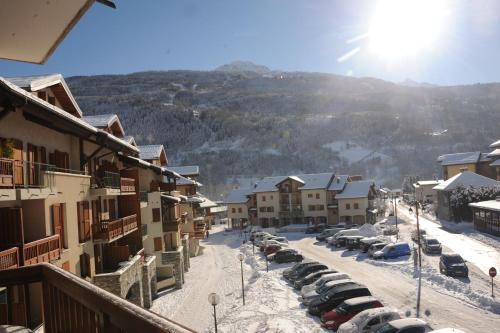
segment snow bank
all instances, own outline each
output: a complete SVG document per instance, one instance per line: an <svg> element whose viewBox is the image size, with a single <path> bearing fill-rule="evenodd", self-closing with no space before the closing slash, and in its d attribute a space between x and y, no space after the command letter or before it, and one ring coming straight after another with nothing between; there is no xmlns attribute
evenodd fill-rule
<svg viewBox="0 0 500 333"><path fill-rule="evenodd" d="M370 224L366 223L359 228L359 232L361 236L370 237L374 237L378 235L378 232L374 226Z"/></svg>
<svg viewBox="0 0 500 333"><path fill-rule="evenodd" d="M278 229L277 231L281 233L290 232L303 232L307 229L308 225L306 224L292 224L285 226Z"/></svg>

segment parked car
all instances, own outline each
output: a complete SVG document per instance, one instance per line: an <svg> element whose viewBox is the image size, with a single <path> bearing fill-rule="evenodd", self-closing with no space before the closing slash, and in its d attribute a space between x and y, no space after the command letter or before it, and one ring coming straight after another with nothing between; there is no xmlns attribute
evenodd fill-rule
<svg viewBox="0 0 500 333"><path fill-rule="evenodd" d="M391 244L386 245L383 249L374 253L373 256L374 259L394 259L403 256L409 255L411 254L411 250L407 242L399 242L399 243Z"/></svg>
<svg viewBox="0 0 500 333"><path fill-rule="evenodd" d="M273 245L277 245L282 247L283 248L290 246L287 244L289 243L280 242L274 239L270 240L265 240L259 248L261 251L262 253L266 248L268 246Z"/></svg>
<svg viewBox="0 0 500 333"><path fill-rule="evenodd" d="M379 243L382 241L379 237L365 237L360 240L360 246L361 252L366 253L372 244Z"/></svg>
<svg viewBox="0 0 500 333"><path fill-rule="evenodd" d="M346 322L360 312L368 309L375 308L383 307L383 305L380 301L375 298L371 296L365 296L363 297L352 298L345 301L334 309L330 311L323 313L321 317L322 326L328 329L334 330L336 331L340 325Z"/></svg>
<svg viewBox="0 0 500 333"><path fill-rule="evenodd" d="M356 282L350 279L342 279L344 280L340 280L330 281L321 286L316 289L304 294L299 297L299 301L305 304L306 306L310 304L315 300L319 299L320 297L336 287L343 285L356 284Z"/></svg>
<svg viewBox="0 0 500 333"><path fill-rule="evenodd" d="M290 274L289 279L292 283L314 272L327 269L329 268L326 265L318 263L311 265L305 267Z"/></svg>
<svg viewBox="0 0 500 333"><path fill-rule="evenodd" d="M383 249L389 243L383 242L378 242L380 243L375 243L371 245L370 246L367 253L368 255L368 257L372 258L374 253Z"/></svg>
<svg viewBox="0 0 500 333"><path fill-rule="evenodd" d="M439 267L441 273L448 276L457 276L468 277L468 268L465 262L461 256L457 254L442 254L440 258Z"/></svg>
<svg viewBox="0 0 500 333"><path fill-rule="evenodd" d="M411 238L414 242L418 242L418 234L417 229L414 229L411 233ZM420 229L420 237L421 241L423 237L424 236L426 235L426 231L424 229Z"/></svg>
<svg viewBox="0 0 500 333"><path fill-rule="evenodd" d="M294 284L294 288L297 289L301 289L303 285L304 286L313 283L318 280L321 276L334 273L337 273L337 270L328 269L326 270L322 270L315 272L312 273L301 279L295 281Z"/></svg>
<svg viewBox="0 0 500 333"><path fill-rule="evenodd" d="M464 331L454 328L444 328L440 329L431 331L431 333L465 333Z"/></svg>
<svg viewBox="0 0 500 333"><path fill-rule="evenodd" d="M424 236L421 241L422 241L422 250L427 254L441 254L442 252L442 247L440 242L436 239L428 236Z"/></svg>
<svg viewBox="0 0 500 333"><path fill-rule="evenodd" d="M348 321L340 325L341 326L337 329L337 333L363 333L372 332L377 329L381 326L388 322L395 320L400 319L399 313L395 310L388 308L382 307L363 310Z"/></svg>
<svg viewBox="0 0 500 333"><path fill-rule="evenodd" d="M282 274L286 280L290 275L291 274L297 270L298 270L305 266L310 265L316 264L319 262L313 261L307 261L299 263L298 263L291 267L284 270Z"/></svg>
<svg viewBox="0 0 500 333"><path fill-rule="evenodd" d="M272 240L282 243L288 243L288 239L285 237L277 237Z"/></svg>
<svg viewBox="0 0 500 333"><path fill-rule="evenodd" d="M317 241L324 241L329 237L333 236L334 235L338 232L342 230L345 230L345 227L338 227L337 225L332 228L327 229L320 233L316 238Z"/></svg>
<svg viewBox="0 0 500 333"><path fill-rule="evenodd" d="M306 234L310 234L314 233L321 232L325 229L326 225L327 224L322 223L318 223L320 224L311 225L307 227L305 232Z"/></svg>
<svg viewBox="0 0 500 333"><path fill-rule="evenodd" d="M326 283L330 281L341 280L346 279L350 279L349 275L345 273L333 273L331 274L327 274L323 276L314 283L307 285L303 286L301 289L301 294L302 296L309 292L317 289L317 288L322 286Z"/></svg>
<svg viewBox="0 0 500 333"><path fill-rule="evenodd" d="M343 238L339 243L337 240L343 237L348 236L360 236L359 229L345 229L347 230L342 230L338 232L333 236L331 238L329 241L329 244L334 246L339 247L341 242L343 242Z"/></svg>
<svg viewBox="0 0 500 333"><path fill-rule="evenodd" d="M424 321L420 319L414 318L403 318L405 319L400 319L388 322L379 328L374 332L378 333L426 333L432 331L432 327Z"/></svg>
<svg viewBox="0 0 500 333"><path fill-rule="evenodd" d="M346 236L345 239L345 246L347 250L352 251L361 247L361 240L366 237L362 236Z"/></svg>
<svg viewBox="0 0 500 333"><path fill-rule="evenodd" d="M359 284L356 283L352 284L341 285L336 287L330 290L326 293L321 295L319 299L315 300L309 304L308 308L308 312L312 315L318 316L322 313L331 310L346 300L352 298L364 296L371 296L370 292L366 286Z"/></svg>
<svg viewBox="0 0 500 333"><path fill-rule="evenodd" d="M271 255L271 258L267 258L273 260L277 263L299 262L301 262L304 258L303 256L296 251L291 249L282 249Z"/></svg>
<svg viewBox="0 0 500 333"><path fill-rule="evenodd" d="M264 254L267 256L272 254L282 249L282 247L278 245L270 245L265 247Z"/></svg>

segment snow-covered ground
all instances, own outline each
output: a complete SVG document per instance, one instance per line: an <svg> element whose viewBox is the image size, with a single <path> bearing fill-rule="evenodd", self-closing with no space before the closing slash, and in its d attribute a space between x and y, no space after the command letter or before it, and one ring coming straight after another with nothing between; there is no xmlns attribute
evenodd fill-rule
<svg viewBox="0 0 500 333"><path fill-rule="evenodd" d="M186 282L182 290L162 291L159 298L154 302L153 311L179 322L200 332L213 332L213 309L206 298L210 292L216 292L222 297L217 309L218 328L220 332L324 332L317 318L310 316L297 300L298 295L282 277L282 271L291 264L279 265L271 262L269 273L265 269L265 262L260 252L253 254L251 244L243 245L238 232L225 233L220 229L211 233L210 238L201 242L204 249L203 255L191 259L191 269L186 275ZM436 328L455 327L470 332L496 332L500 319L500 304L489 296L487 280L479 270L471 265L470 281L442 276L436 269L437 256L424 256L422 299L421 311L424 318ZM289 238L291 247L298 249L308 258L320 261L337 270L348 273L357 281L364 284L387 306L398 308L403 315L415 316L416 288L416 278L411 257L388 262L368 260L366 256L355 251L333 250L316 242L313 235L295 232L283 234ZM246 305L242 306L240 264L236 256L241 252L245 253L244 272ZM407 239L412 226L409 221L400 225L401 237Z"/></svg>

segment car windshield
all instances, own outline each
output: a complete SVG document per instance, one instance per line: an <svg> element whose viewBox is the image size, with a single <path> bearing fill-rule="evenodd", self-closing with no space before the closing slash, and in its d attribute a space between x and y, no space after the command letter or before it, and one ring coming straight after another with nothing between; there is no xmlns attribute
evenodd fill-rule
<svg viewBox="0 0 500 333"><path fill-rule="evenodd" d="M427 243L431 245L436 245L440 243L435 239L429 239L428 238Z"/></svg>
<svg viewBox="0 0 500 333"><path fill-rule="evenodd" d="M390 323L387 323L376 331L376 333L393 333L397 332L397 328L393 327Z"/></svg>
<svg viewBox="0 0 500 333"><path fill-rule="evenodd" d="M375 249L381 249L385 247L387 245L383 243L380 244L377 244L375 247Z"/></svg>
<svg viewBox="0 0 500 333"><path fill-rule="evenodd" d="M459 256L451 256L447 258L448 263L453 264L461 264L463 263L463 259Z"/></svg>

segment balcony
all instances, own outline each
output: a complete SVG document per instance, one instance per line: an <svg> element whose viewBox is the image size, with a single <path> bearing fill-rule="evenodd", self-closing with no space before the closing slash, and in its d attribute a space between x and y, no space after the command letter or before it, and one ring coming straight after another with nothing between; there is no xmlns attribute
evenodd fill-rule
<svg viewBox="0 0 500 333"><path fill-rule="evenodd" d="M26 266L44 262L49 262L55 260L60 259L61 253L60 235L54 235L48 237L24 244L22 248L24 265Z"/></svg>
<svg viewBox="0 0 500 333"><path fill-rule="evenodd" d="M120 238L137 230L138 228L137 217L136 213L132 215L111 221L102 221L98 223L92 225L92 230L94 241L99 240L106 242L112 242Z"/></svg>
<svg viewBox="0 0 500 333"><path fill-rule="evenodd" d="M285 211L280 211L279 213L279 217L282 218L290 218L303 217L303 213L302 209L299 209L298 208L294 209Z"/></svg>
<svg viewBox="0 0 500 333"><path fill-rule="evenodd" d="M121 194L131 194L135 193L135 180L132 178L127 178L121 177L119 173L107 171L101 171L96 175L92 177L92 194L95 196L120 195Z"/></svg>
<svg viewBox="0 0 500 333"><path fill-rule="evenodd" d="M14 188L14 160L8 159L0 158L0 188Z"/></svg>
<svg viewBox="0 0 500 333"><path fill-rule="evenodd" d="M0 271L0 287L8 287L18 289L28 286L37 290L40 297L33 301L27 300L27 304L18 309L21 316L27 318L30 310L42 308L40 316L44 332L79 332L83 333L98 332L117 332L140 333L144 332L165 333L186 333L194 331L173 321L164 318L131 303L61 269L50 264L40 264L32 266L15 269ZM7 308L12 309L19 304L9 298ZM15 324L6 317L2 317L0 324ZM36 326L37 322L31 325Z"/></svg>
<svg viewBox="0 0 500 333"><path fill-rule="evenodd" d="M122 177L120 180L120 188L122 193L135 193L135 179Z"/></svg>
<svg viewBox="0 0 500 333"><path fill-rule="evenodd" d="M20 264L19 255L19 251L17 247L12 247L12 248L2 251L0 251L0 270L11 269L21 266Z"/></svg>

